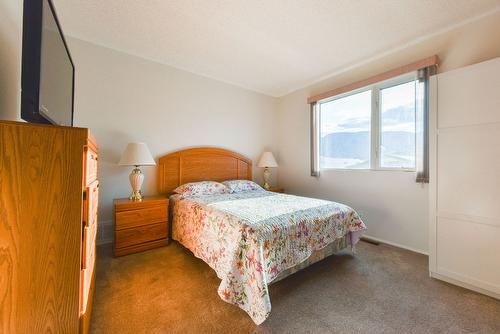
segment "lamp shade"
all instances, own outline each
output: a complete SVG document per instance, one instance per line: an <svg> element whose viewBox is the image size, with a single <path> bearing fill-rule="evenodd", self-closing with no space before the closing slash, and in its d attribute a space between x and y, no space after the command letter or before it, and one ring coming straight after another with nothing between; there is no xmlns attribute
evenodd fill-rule
<svg viewBox="0 0 500 334"><path fill-rule="evenodd" d="M267 151L262 154L257 164L257 167L278 167L278 165L272 153L272 152Z"/></svg>
<svg viewBox="0 0 500 334"><path fill-rule="evenodd" d="M156 164L146 144L144 143L129 143L124 151L118 165L129 166L139 166L156 165Z"/></svg>

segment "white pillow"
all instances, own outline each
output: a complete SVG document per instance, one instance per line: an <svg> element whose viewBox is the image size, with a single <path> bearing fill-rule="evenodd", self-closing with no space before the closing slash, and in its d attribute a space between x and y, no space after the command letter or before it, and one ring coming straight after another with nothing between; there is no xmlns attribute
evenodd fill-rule
<svg viewBox="0 0 500 334"><path fill-rule="evenodd" d="M199 182L186 183L178 187L174 190L175 193L180 194L184 196L192 196L213 194L230 193L230 190L223 184L218 182L212 181L203 181Z"/></svg>
<svg viewBox="0 0 500 334"><path fill-rule="evenodd" d="M221 183L224 185L229 189L231 193L247 191L262 190L264 189L256 183L252 181L248 180L228 180Z"/></svg>

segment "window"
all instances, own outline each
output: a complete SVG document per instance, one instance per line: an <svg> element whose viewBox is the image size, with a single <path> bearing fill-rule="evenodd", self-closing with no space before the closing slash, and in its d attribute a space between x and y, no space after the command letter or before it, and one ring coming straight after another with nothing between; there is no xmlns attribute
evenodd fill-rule
<svg viewBox="0 0 500 334"><path fill-rule="evenodd" d="M415 75L411 74L396 78L336 97L318 102L319 112L319 164L322 169L394 169L415 170L416 134L415 94L416 82Z"/></svg>
<svg viewBox="0 0 500 334"><path fill-rule="evenodd" d="M416 124L415 113L415 81L409 82L386 88L380 90L380 143L379 147L380 163L380 167L385 168L398 168L415 169L415 163Z"/></svg>
<svg viewBox="0 0 500 334"><path fill-rule="evenodd" d="M365 169L370 168L371 126L371 90L367 90L320 104L320 166L323 168L336 168Z"/></svg>

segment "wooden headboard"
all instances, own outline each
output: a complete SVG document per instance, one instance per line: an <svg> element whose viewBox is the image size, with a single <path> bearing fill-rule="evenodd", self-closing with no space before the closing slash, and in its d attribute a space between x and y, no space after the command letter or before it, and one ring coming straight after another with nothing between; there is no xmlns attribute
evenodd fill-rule
<svg viewBox="0 0 500 334"><path fill-rule="evenodd" d="M218 182L233 179L252 179L252 161L237 153L227 150L219 148L192 148L174 152L170 154L160 157L158 164L158 192L161 194L169 194L178 186L185 183L210 180Z"/></svg>

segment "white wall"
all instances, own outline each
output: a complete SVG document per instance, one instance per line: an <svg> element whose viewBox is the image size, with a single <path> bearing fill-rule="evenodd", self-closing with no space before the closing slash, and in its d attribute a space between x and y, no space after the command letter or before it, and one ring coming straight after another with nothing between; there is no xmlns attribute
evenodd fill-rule
<svg viewBox="0 0 500 334"><path fill-rule="evenodd" d="M90 127L97 140L100 150L100 221L106 223L113 219L112 199L129 196L130 188L128 180L130 168L117 166L121 154L128 142L139 141L146 142L155 158L179 149L197 146L216 146L236 151L255 161L264 149L275 150L276 99L223 83L76 39L70 38L68 42L76 67L75 126ZM146 178L142 191L146 194L156 194L156 168L144 167ZM260 181L260 169L254 168L256 180Z"/></svg>
<svg viewBox="0 0 500 334"><path fill-rule="evenodd" d="M20 117L20 98L21 76L21 60L22 38L22 1L4 0L0 0L0 119L13 120L18 120Z"/></svg>
<svg viewBox="0 0 500 334"><path fill-rule="evenodd" d="M415 183L414 173L394 171L323 171L320 178L310 177L309 128L309 107L306 102L307 97L362 79L437 53L442 61L440 67L441 72L500 56L500 12L491 15L449 31L423 40L391 55L386 55L378 60L352 69L280 98L278 108L279 183L288 192L338 201L350 205L360 213L368 228L367 234L372 237L424 253L428 252L428 204L429 192L428 187Z"/></svg>
<svg viewBox="0 0 500 334"><path fill-rule="evenodd" d="M332 77L278 99L271 98L145 60L74 39L69 39L70 48L76 64L76 89L75 124L91 127L101 147L101 221L108 222L112 220L112 198L127 196L129 189L127 179L128 169L115 166L127 142L137 140L147 142L155 157L185 147L202 145L221 146L237 151L255 160L262 150L271 149L278 153L280 187L285 187L287 192L331 199L347 203L359 211L367 223L371 236L424 252L428 250L427 233L428 189L414 183L412 174L401 172L324 172L319 180L309 177L309 111L306 101L307 97L384 71L436 53L442 58L441 72L500 56L500 12L410 45L400 51L363 65L353 67ZM22 1L0 0L0 119L19 119L22 30ZM155 168L146 168L147 177L144 192L155 193Z"/></svg>

